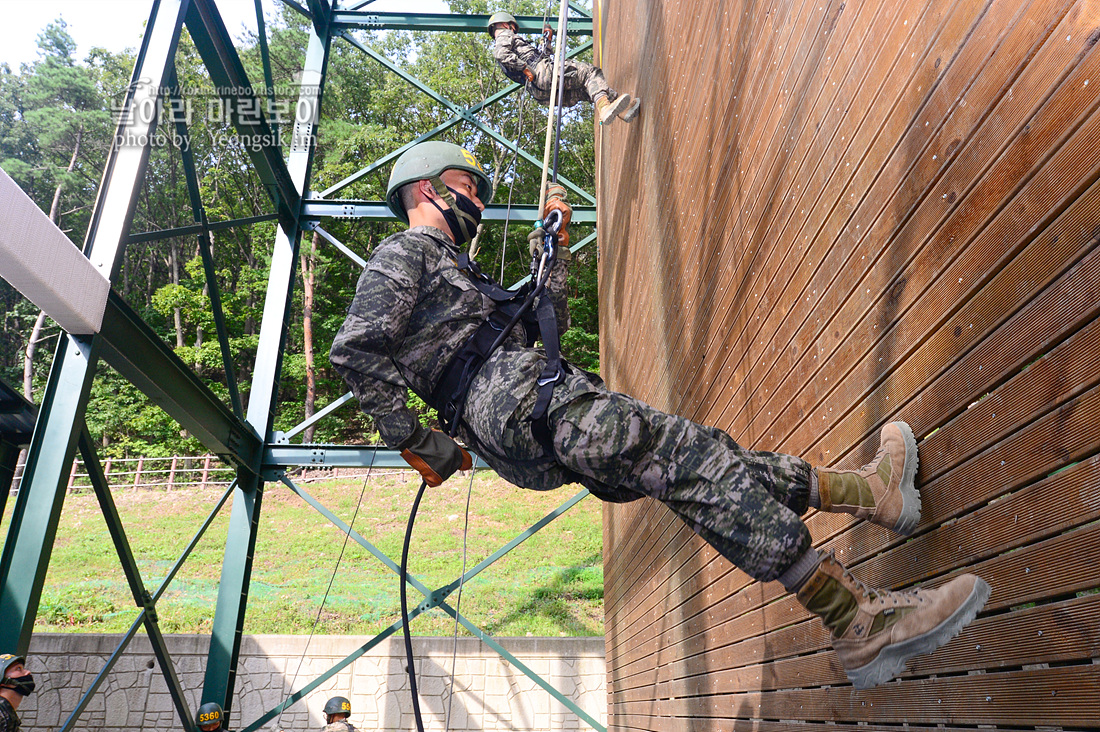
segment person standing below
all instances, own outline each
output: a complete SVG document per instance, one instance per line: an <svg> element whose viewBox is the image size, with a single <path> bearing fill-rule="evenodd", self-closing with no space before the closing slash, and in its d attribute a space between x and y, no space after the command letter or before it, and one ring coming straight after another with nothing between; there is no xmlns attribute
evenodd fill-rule
<svg viewBox="0 0 1100 732"><path fill-rule="evenodd" d="M217 702L207 702L198 707L196 721L199 732L228 732L223 726L225 714L222 708Z"/></svg>
<svg viewBox="0 0 1100 732"><path fill-rule="evenodd" d="M345 321L333 343L329 357L387 443L435 487L471 462L470 454L445 433L425 428L406 404L410 389L444 414L449 402L438 397L460 383L465 410L450 419L458 436L501 476L520 487L543 491L578 482L603 501L627 502L648 496L665 504L726 559L759 581L778 581L826 625L841 665L856 689L885 682L904 670L907 659L941 647L974 618L990 595L989 584L972 574L959 575L939 588L896 591L868 587L856 579L833 555L816 549L801 515L809 509L854 514L905 536L919 524L921 500L915 484L918 460L916 440L907 423L893 422L881 428L879 452L871 463L856 471L814 467L796 456L745 449L722 430L659 411L637 399L608 390L599 378L555 357L549 343L537 348L529 331L517 327L475 366L463 360L467 343L498 315L492 282L462 254L492 193L491 181L471 153L447 142L425 142L408 149L395 163L386 197L392 211L411 227L379 243L363 271ZM547 286L561 332L569 326L564 291L568 249L557 256ZM557 210L567 222L571 211L561 196L549 196L543 220Z"/></svg>
<svg viewBox="0 0 1100 732"><path fill-rule="evenodd" d="M346 697L336 696L329 699L326 703L323 710L327 724L322 728L321 732L357 732L356 728L348 721L351 713L351 703Z"/></svg>
<svg viewBox="0 0 1100 732"><path fill-rule="evenodd" d="M493 56L509 79L524 86L536 101L545 106L550 105L554 71L553 30L547 25L543 32L544 41L540 49L518 34L518 24L515 17L505 11L492 14L488 22L488 32L494 41ZM566 58L564 74L563 106L570 107L584 100L594 104L601 125L608 124L617 117L629 122L636 117L641 100L635 100L632 106L630 94L618 94L608 84L600 68L590 64Z"/></svg>
<svg viewBox="0 0 1100 732"><path fill-rule="evenodd" d="M3 668L2 678L0 678L0 732L14 732L19 729L21 723L16 712L25 697L32 693L35 688L35 681L30 671L25 668L25 658L11 654L1 654L0 659L0 664Z"/></svg>

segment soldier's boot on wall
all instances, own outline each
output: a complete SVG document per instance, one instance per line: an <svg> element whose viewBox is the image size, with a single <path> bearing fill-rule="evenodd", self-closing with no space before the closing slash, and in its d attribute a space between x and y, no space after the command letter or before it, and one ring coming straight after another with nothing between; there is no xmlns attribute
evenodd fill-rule
<svg viewBox="0 0 1100 732"><path fill-rule="evenodd" d="M958 634L980 611L990 594L990 586L976 575L965 574L936 589L914 589L899 591L872 589L855 579L830 553L823 556L819 566L797 593L797 598L804 607L821 617L832 638L833 647L849 679L857 689L865 689L887 681L904 670L906 661L913 656L931 652Z"/></svg>
<svg viewBox="0 0 1100 732"><path fill-rule="evenodd" d="M620 114L619 118L625 122L632 122L637 117L642 99L635 97L631 106Z"/></svg>
<svg viewBox="0 0 1100 732"><path fill-rule="evenodd" d="M623 112L630 105L631 97L629 94L621 94L612 101L608 100L607 96L602 94L596 98L595 103L599 120L601 125L606 125Z"/></svg>
<svg viewBox="0 0 1100 732"><path fill-rule="evenodd" d="M846 512L871 521L903 535L911 534L920 521L921 501L915 482L918 460L917 445L911 428L904 422L892 422L883 427L880 434L880 448L872 461L858 470L837 470L829 468L816 468L821 511Z"/></svg>

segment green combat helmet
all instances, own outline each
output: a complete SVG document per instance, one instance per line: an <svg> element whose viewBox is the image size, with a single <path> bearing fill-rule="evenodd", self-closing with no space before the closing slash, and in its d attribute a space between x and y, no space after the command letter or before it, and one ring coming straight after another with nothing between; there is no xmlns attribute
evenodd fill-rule
<svg viewBox="0 0 1100 732"><path fill-rule="evenodd" d="M323 712L326 716L336 714L341 714L350 715L351 711L351 706L350 702L346 697L336 696L329 699L323 708Z"/></svg>
<svg viewBox="0 0 1100 732"><path fill-rule="evenodd" d="M0 676L5 676L8 668L17 662L25 664L25 658L17 655L5 653L6 654L0 654Z"/></svg>
<svg viewBox="0 0 1100 732"><path fill-rule="evenodd" d="M481 219L481 212L474 203L464 196L460 196L458 201L439 176L446 170L456 169L470 173L476 181L478 197L483 205L487 205L492 196L492 185L488 176L473 154L457 145L441 141L428 141L413 146L403 153L394 164L389 181L386 198L388 206L395 215L407 224L410 220L399 190L406 184L425 179L431 182L437 194L450 208L446 211L432 202L444 215L457 243L473 241Z"/></svg>
<svg viewBox="0 0 1100 732"><path fill-rule="evenodd" d="M437 178L444 170L457 169L471 173L477 181L477 194L483 204L488 204L492 196L492 184L487 174L473 154L454 144L441 141L426 141L411 147L398 158L392 169L387 190L387 203L392 212L405 223L409 222L408 216L400 197L400 188L409 183L420 180Z"/></svg>
<svg viewBox="0 0 1100 732"><path fill-rule="evenodd" d="M224 714L223 710L219 704L215 702L207 702L200 706L197 711L196 722L199 730L204 730L208 732L222 729Z"/></svg>
<svg viewBox="0 0 1100 732"><path fill-rule="evenodd" d="M494 25L502 23L517 24L515 17L509 13L505 12L497 12L490 17L487 24L487 29L491 37L494 35L492 29Z"/></svg>

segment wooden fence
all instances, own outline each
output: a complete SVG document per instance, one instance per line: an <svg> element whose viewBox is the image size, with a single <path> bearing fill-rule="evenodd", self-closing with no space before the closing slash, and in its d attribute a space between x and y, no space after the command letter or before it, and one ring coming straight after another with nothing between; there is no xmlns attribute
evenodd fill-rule
<svg viewBox="0 0 1100 732"><path fill-rule="evenodd" d="M204 488L226 487L233 480L236 472L212 454L198 456L146 457L117 459L108 457L102 459L101 464L109 484L114 488L151 489ZM68 487L69 492L91 486L83 461L78 458L74 461L69 474ZM19 463L12 485L12 493L18 490L24 464Z"/></svg>
<svg viewBox="0 0 1100 732"><path fill-rule="evenodd" d="M803 456L815 465L859 466L873 456L881 423L904 418L919 435L923 518L909 540L846 516L817 514L807 517L816 546L835 551L863 581L893 587L941 583L960 572L971 571L990 581L993 595L980 617L942 650L914 660L900 680L862 692L849 686L822 627L775 584L757 584L717 555L658 503L644 501L606 508L604 552L610 730L814 730L931 728L1100 729L1100 238L1100 2L1090 0L597 0L598 58L612 84L644 99L638 120L597 128L602 374L613 387L695 420L724 428L741 444Z"/></svg>
<svg viewBox="0 0 1100 732"><path fill-rule="evenodd" d="M198 456L146 457L120 459L107 457L102 460L101 465L112 488L153 489L170 490L180 488L215 488L228 486L235 476L235 471L214 455ZM290 472L295 483L306 484L320 480L341 479L377 478L395 475L403 480L409 477L409 470L386 471L375 468L322 467L318 468L300 468ZM83 462L78 458L73 463L68 480L68 492L92 486ZM17 466L11 489L13 495L18 491L24 466L21 460Z"/></svg>

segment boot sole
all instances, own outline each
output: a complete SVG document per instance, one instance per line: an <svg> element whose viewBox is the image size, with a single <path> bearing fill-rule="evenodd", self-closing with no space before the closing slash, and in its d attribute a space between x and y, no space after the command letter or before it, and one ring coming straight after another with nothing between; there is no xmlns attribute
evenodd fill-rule
<svg viewBox="0 0 1100 732"><path fill-rule="evenodd" d="M904 670L908 659L914 656L932 652L956 636L965 626L971 622L988 600L991 590L987 582L978 578L970 595L953 613L936 627L918 636L884 647L873 661L859 668L845 671L855 689L867 689L890 680Z"/></svg>
<svg viewBox="0 0 1100 732"><path fill-rule="evenodd" d="M914 434L910 426L904 422L896 422L903 435L906 453L905 465L900 486L903 502L901 513L893 529L894 532L906 536L912 533L919 524L922 506L920 494L915 485L915 477L919 464L919 456Z"/></svg>
<svg viewBox="0 0 1100 732"><path fill-rule="evenodd" d="M641 98L635 98L631 106L619 115L620 119L628 123L633 121L637 116L641 102Z"/></svg>
<svg viewBox="0 0 1100 732"><path fill-rule="evenodd" d="M600 115L600 124L605 125L610 124L614 119L618 117L629 107L631 96L625 93L619 95L615 100L611 101L606 117Z"/></svg>

